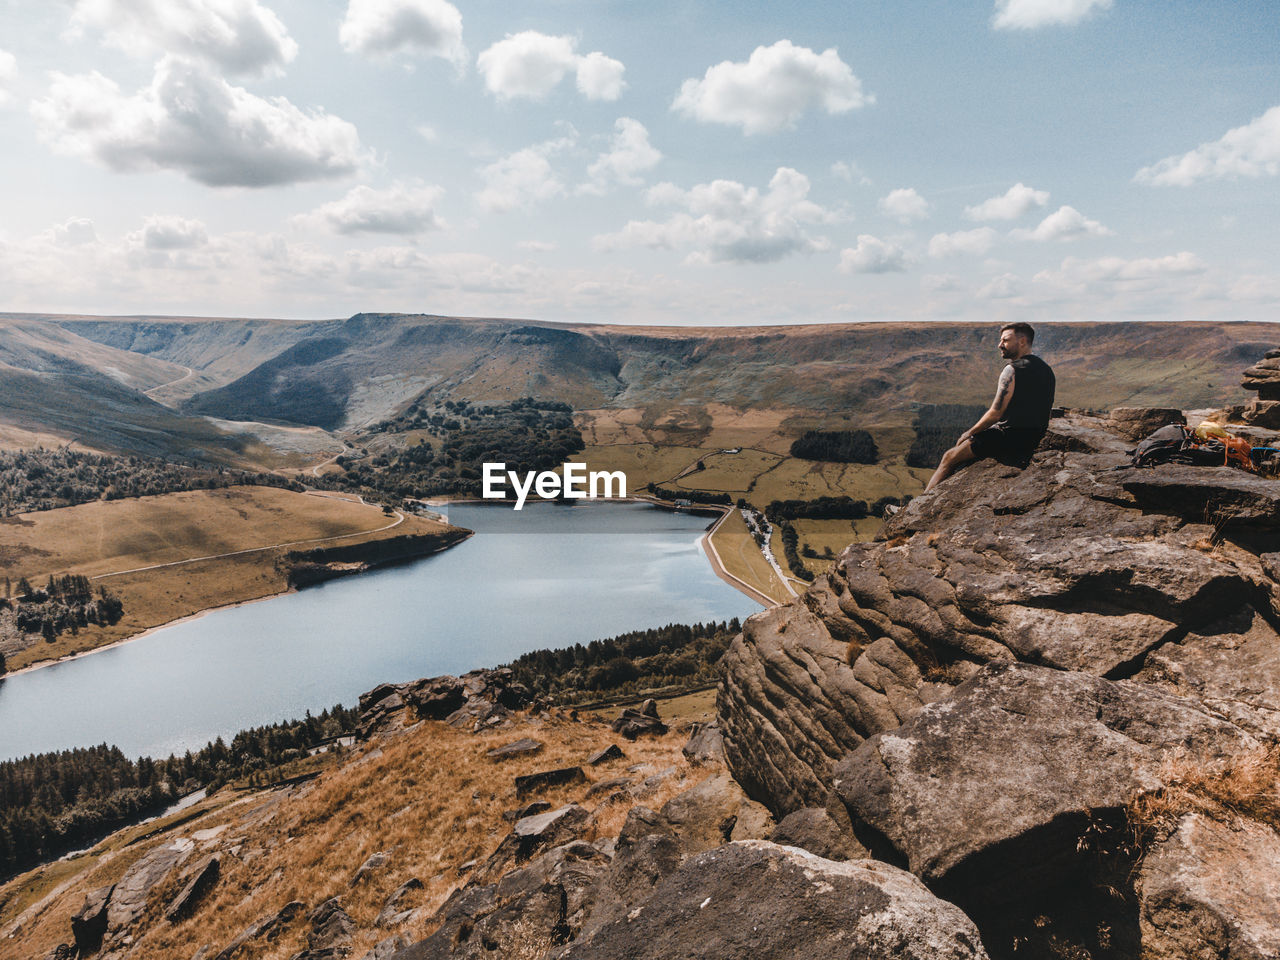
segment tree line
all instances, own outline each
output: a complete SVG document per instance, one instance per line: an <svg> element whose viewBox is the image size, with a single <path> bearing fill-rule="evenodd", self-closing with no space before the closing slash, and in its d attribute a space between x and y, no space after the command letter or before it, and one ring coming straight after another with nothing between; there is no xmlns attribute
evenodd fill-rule
<svg viewBox="0 0 1280 960"><path fill-rule="evenodd" d="M617 636L557 649L542 649L526 653L508 665L518 679L536 695L553 696L565 703L628 694L643 690L675 686L692 687L715 680L718 661L741 626L737 617L723 622L676 624L628 632Z"/></svg>
<svg viewBox="0 0 1280 960"><path fill-rule="evenodd" d="M35 589L26 577L20 577L15 586L7 575L4 580L4 596L0 598L0 611L13 610L13 623L19 632L30 634L38 633L49 643L65 632L78 633L79 629L88 625L113 625L119 621L123 612L123 602L103 586L94 588L87 577L75 573L63 576L50 576L44 589Z"/></svg>
<svg viewBox="0 0 1280 960"><path fill-rule="evenodd" d="M262 485L302 490L301 484L278 475L170 462L154 458L86 453L65 447L49 448L39 446L33 449L0 452L0 516L46 510L99 500L111 500L201 489L215 489L238 485Z"/></svg>
<svg viewBox="0 0 1280 960"><path fill-rule="evenodd" d="M869 464L876 464L879 456L875 442L869 431L858 429L854 430L819 431L815 430L807 431L791 444L790 455L797 458L818 461Z"/></svg>
<svg viewBox="0 0 1280 960"><path fill-rule="evenodd" d="M232 779L257 776L288 761L306 756L310 749L331 738L353 733L359 720L358 709L339 706L301 719L257 727L236 734L229 745L220 737L199 750L158 760L144 757L134 761L125 757L118 747L103 745L28 756L0 763L0 880L71 851L94 843L116 829L160 811L180 797L203 787L211 792Z"/></svg>

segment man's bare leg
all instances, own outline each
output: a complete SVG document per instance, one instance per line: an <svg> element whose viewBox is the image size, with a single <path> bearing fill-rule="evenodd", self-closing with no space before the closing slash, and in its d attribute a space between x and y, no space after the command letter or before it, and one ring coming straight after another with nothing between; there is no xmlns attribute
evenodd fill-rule
<svg viewBox="0 0 1280 960"><path fill-rule="evenodd" d="M970 440L965 440L946 451L938 467L925 488L926 493L948 477L960 466L975 459Z"/></svg>

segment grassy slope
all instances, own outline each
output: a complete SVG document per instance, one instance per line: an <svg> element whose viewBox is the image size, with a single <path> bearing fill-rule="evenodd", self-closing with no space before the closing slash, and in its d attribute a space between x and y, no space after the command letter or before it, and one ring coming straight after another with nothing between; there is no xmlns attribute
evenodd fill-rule
<svg viewBox="0 0 1280 960"><path fill-rule="evenodd" d="M51 573L82 573L94 578L124 600L124 617L112 627L84 627L76 637L66 632L54 643L41 642L7 658L11 669L97 647L209 608L268 596L287 590L286 576L276 563L286 548L273 545L335 537L345 544L411 533L437 533L446 526L413 516L379 533L395 520L377 508L348 500L262 487L234 487L223 490L190 492L94 503L24 515L1 521L0 576L26 577L39 587ZM123 574L134 568L265 547L252 553Z"/></svg>
<svg viewBox="0 0 1280 960"><path fill-rule="evenodd" d="M396 929L379 930L372 924L383 902L406 879L418 876L426 885L405 904L435 909L466 876L463 863L488 856L511 826L501 820L501 811L523 805L514 794L514 776L557 767L582 764L589 754L617 739L602 722L525 721L513 728L474 736L432 721L379 744L361 747L341 764L329 764L318 781L295 788L247 795L237 804L216 793L207 814L145 843L126 848L124 841L144 828L119 833L45 878L29 873L0 888L0 937L22 913L61 883L63 890L42 908L27 915L17 938L0 941L17 956L41 956L70 937L70 919L88 891L117 879L148 850L182 836L197 843L188 865L206 850L223 849L222 879L191 918L177 924L162 922L154 906L135 950L157 960L186 960L207 943L217 952L250 923L298 898L310 908L338 894L359 928L350 954L357 958ZM586 771L591 782L627 775L625 767L645 763L644 775L674 766L677 772L642 802L655 810L674 794L692 786L711 773L708 768L691 767L680 752L688 733L684 731L623 745L626 757ZM496 765L484 757L485 751L527 735L547 744L541 754ZM305 947L306 925L302 917L278 940L253 954L261 960L284 960ZM583 803L596 812L597 827L588 837L617 835L631 804L605 804L599 796ZM350 880L362 861L378 850L391 853L390 865L353 889ZM590 783L554 789L541 797L554 805L583 800ZM165 884L155 900L164 904L181 886L174 875ZM429 932L421 919L401 930L416 939Z"/></svg>

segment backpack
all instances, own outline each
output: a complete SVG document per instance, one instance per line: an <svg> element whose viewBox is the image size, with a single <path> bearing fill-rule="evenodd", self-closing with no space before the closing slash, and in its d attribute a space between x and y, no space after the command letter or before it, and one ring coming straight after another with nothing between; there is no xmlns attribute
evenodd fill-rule
<svg viewBox="0 0 1280 960"><path fill-rule="evenodd" d="M1156 430L1140 443L1132 454L1131 462L1133 466L1140 467L1172 462L1182 450L1188 439L1188 431L1180 424L1170 424Z"/></svg>

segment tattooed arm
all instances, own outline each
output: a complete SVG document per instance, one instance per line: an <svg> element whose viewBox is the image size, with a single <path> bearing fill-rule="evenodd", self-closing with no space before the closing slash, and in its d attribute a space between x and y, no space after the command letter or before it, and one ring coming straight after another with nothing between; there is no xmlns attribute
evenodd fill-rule
<svg viewBox="0 0 1280 960"><path fill-rule="evenodd" d="M1012 366L1006 365L999 378L996 394L989 409L984 414L976 424L960 436L960 443L969 439L975 434L997 422L1004 414L1012 397L1014 389L1014 371Z"/></svg>

